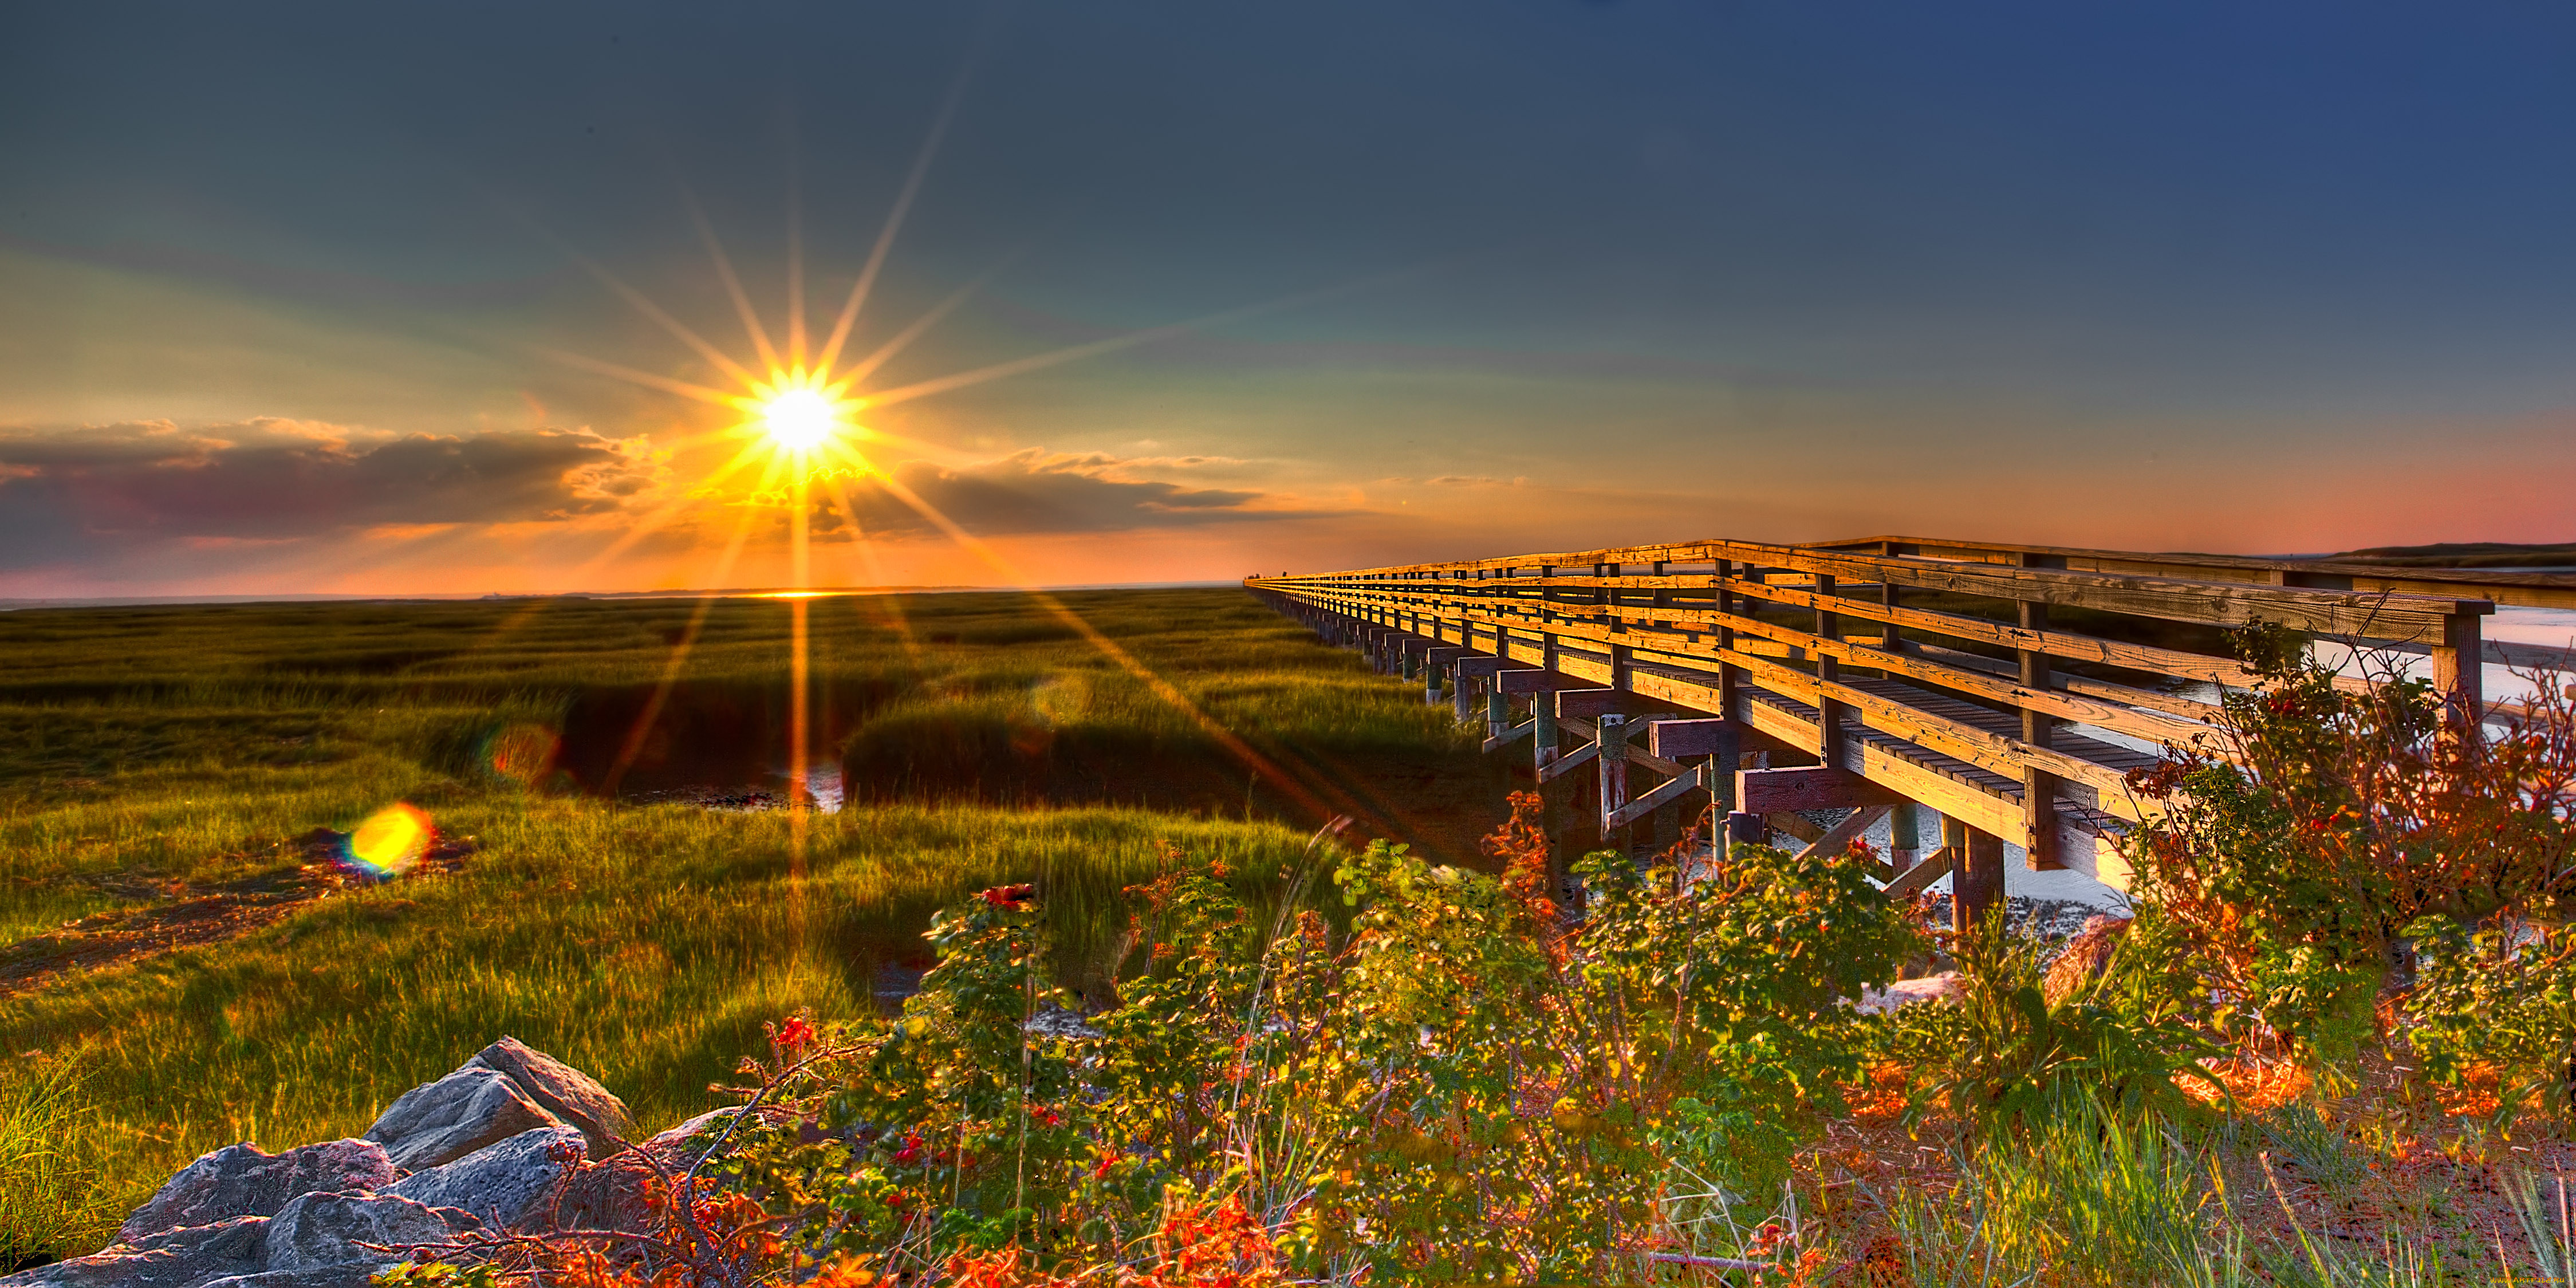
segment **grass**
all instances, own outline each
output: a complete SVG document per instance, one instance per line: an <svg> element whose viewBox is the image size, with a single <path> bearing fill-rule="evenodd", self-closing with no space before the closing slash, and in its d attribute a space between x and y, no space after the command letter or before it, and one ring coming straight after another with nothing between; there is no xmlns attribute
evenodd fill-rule
<svg viewBox="0 0 2576 1288"><path fill-rule="evenodd" d="M985 885L1039 882L1069 982L1081 983L1125 918L1119 891L1157 871L1168 847L1223 859L1256 898L1271 899L1323 806L1382 810L1381 831L1400 831L1410 810L1453 853L1484 819L1423 817L1405 783L1482 776L1447 716L1232 590L1069 594L1066 605L1219 727L1287 769L1309 794L1253 791L1204 725L1023 595L932 595L810 602L819 755L847 747L862 774L926 777L943 738L1020 766L1016 777L940 779L941 792L889 791L833 816L624 804L585 790L579 769L614 757L645 694L695 631L663 717L687 748L660 772L757 779L782 760L790 607L777 601L567 601L122 609L0 613L0 946L247 880L293 874L308 858L294 838L406 799L479 848L453 873L336 892L241 938L64 979L0 1002L0 1224L58 1252L95 1248L162 1179L202 1151L247 1138L275 1148L361 1132L385 1102L507 1032L597 1074L655 1129L720 1103L708 1090L790 1010L844 1018L871 1009L881 970L919 957L930 911ZM493 771L486 758L494 732L528 724L562 732L564 769L530 785ZM1222 794L1154 791L1156 774Z"/></svg>

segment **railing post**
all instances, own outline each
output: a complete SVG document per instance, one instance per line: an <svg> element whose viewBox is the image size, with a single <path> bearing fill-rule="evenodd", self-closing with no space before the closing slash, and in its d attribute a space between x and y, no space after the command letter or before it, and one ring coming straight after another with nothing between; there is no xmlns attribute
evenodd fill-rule
<svg viewBox="0 0 2576 1288"><path fill-rule="evenodd" d="M1723 654L1734 649L1736 631L1730 626L1720 625L1714 634L1721 653L1718 669L1718 715L1731 719L1745 719L1747 714L1740 710L1738 687L1740 683L1741 668L1724 659ZM1733 560L1721 559L1714 562L1713 601L1716 611L1730 614L1734 611L1735 595L1731 588Z"/></svg>
<svg viewBox="0 0 2576 1288"><path fill-rule="evenodd" d="M2055 806L2060 783L2058 776L2034 767L2024 767L2024 809L2027 827L2026 866L2032 870L2052 870L2064 868ZM2051 665L2048 653L2036 648L2017 649L2020 683L2024 689L2041 693L2051 688ZM2033 748L2045 750L2053 746L2053 728L2049 716L2023 705L2020 709L2021 741ZM2019 627L2027 631L2043 632L2048 629L2048 606L2043 602L2017 601ZM2064 562L2062 558L2024 554L2017 560L2023 567L2043 567Z"/></svg>
<svg viewBox="0 0 2576 1288"><path fill-rule="evenodd" d="M2480 614L2457 612L2445 615L2441 643L2431 650L2435 687L2445 700L2447 717L2455 732L2482 737L2483 711L2483 634Z"/></svg>
<svg viewBox="0 0 2576 1288"><path fill-rule="evenodd" d="M1843 712L1843 704L1827 693L1820 692L1818 697L1819 719L1819 757L1824 766L1843 768L1841 755ZM1820 686L1839 683L1839 660L1819 648L1816 660L1816 673ZM1816 613L1816 635L1827 640L1840 639L1839 615L1820 607ZM1814 578L1818 595L1829 600L1835 595L1836 579L1830 575L1819 574Z"/></svg>

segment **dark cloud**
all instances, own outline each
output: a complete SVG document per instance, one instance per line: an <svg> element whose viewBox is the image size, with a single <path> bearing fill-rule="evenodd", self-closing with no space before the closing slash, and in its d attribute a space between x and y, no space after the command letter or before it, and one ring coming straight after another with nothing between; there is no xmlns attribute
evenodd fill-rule
<svg viewBox="0 0 2576 1288"><path fill-rule="evenodd" d="M896 482L960 526L977 535L1066 534L1193 526L1253 519L1314 516L1322 512L1295 508L1275 495L1246 490L1191 488L1169 482L1133 477L1133 470L1158 462L1122 459L1102 454L1065 454L1031 448L999 459L954 469L920 461L900 462L891 471ZM935 526L889 488L861 480L848 488L848 499L867 533L892 535L936 531Z"/></svg>
<svg viewBox="0 0 2576 1288"><path fill-rule="evenodd" d="M188 429L164 422L59 430L0 430L0 534L23 558L39 548L190 538L269 540L320 536L383 525L471 524L553 520L617 509L655 483L656 467L641 443L612 440L588 430L510 430L463 436L369 436L327 425L264 419Z"/></svg>

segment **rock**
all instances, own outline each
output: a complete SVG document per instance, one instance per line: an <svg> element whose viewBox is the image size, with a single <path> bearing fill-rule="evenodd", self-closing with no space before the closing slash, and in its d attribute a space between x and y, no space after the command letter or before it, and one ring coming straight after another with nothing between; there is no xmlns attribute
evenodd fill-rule
<svg viewBox="0 0 2576 1288"><path fill-rule="evenodd" d="M542 1229L558 1189L582 1163L584 1151L583 1133L568 1125L526 1131L449 1163L420 1171L383 1190L385 1195L410 1199L430 1206L461 1209L472 1213L487 1226L526 1230ZM541 1224L528 1224L535 1217Z"/></svg>
<svg viewBox="0 0 2576 1288"><path fill-rule="evenodd" d="M568 1182L556 1214L559 1229L619 1229L640 1232L657 1228L661 1218L649 1196L667 1179L676 1182L740 1110L728 1107L705 1113L607 1158L584 1164ZM764 1107L763 1119L774 1122L793 1116L786 1111Z"/></svg>
<svg viewBox="0 0 2576 1288"><path fill-rule="evenodd" d="M1908 1003L1923 1001L1957 1001L1962 990L1958 972L1951 971L1919 978L1895 981L1883 989L1866 990L1855 1006L1861 1012L1878 1014L1889 1013Z"/></svg>
<svg viewBox="0 0 2576 1288"><path fill-rule="evenodd" d="M439 1080L413 1088L391 1104L365 1134L366 1139L380 1143L396 1166L415 1171L448 1163L497 1142L537 1128L565 1125L529 1098L509 1076L488 1067L469 1065Z"/></svg>
<svg viewBox="0 0 2576 1288"><path fill-rule="evenodd" d="M315 1191L375 1190L392 1183L400 1175L382 1146L370 1140L344 1139L270 1154L246 1142L206 1153L171 1178L120 1226L119 1236L126 1244L180 1226L200 1226L242 1215L273 1216L294 1196Z"/></svg>
<svg viewBox="0 0 2576 1288"><path fill-rule="evenodd" d="M592 1077L506 1035L467 1061L465 1068L489 1068L508 1076L529 1099L564 1123L580 1129L587 1140L591 1158L604 1158L623 1148L633 1124L626 1105Z"/></svg>
<svg viewBox="0 0 2576 1288"><path fill-rule="evenodd" d="M353 1261L345 1263L296 1271L271 1271L213 1280L200 1288L365 1288L382 1266L376 1262Z"/></svg>
<svg viewBox="0 0 2576 1288"><path fill-rule="evenodd" d="M240 1216L208 1224L176 1227L113 1246L94 1255L57 1262L0 1278L5 1288L195 1288L212 1280L260 1271L265 1261L265 1236L272 1217Z"/></svg>
<svg viewBox="0 0 2576 1288"><path fill-rule="evenodd" d="M453 1208L436 1208L407 1198L352 1192L304 1194L291 1201L268 1224L263 1243L266 1271L296 1273L350 1265L379 1266L400 1259L400 1254L360 1246L444 1243L482 1223L470 1214Z"/></svg>
<svg viewBox="0 0 2576 1288"><path fill-rule="evenodd" d="M2121 940L2135 919L2098 914L2088 918L2050 966L2044 979L2043 992L2049 1005L2055 1006L2104 974Z"/></svg>

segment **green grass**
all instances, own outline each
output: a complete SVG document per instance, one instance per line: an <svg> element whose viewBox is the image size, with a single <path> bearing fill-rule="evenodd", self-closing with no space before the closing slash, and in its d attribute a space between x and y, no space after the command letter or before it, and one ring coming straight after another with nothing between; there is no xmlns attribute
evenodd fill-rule
<svg viewBox="0 0 2576 1288"><path fill-rule="evenodd" d="M0 1070L0 1214L50 1204L56 1251L87 1251L168 1174L202 1151L248 1138L272 1149L361 1132L385 1102L507 1032L595 1073L657 1129L718 1103L707 1089L761 1043L761 1022L803 1008L829 1018L866 1012L882 965L925 955L919 936L936 906L1005 880L1040 882L1068 981L1082 982L1125 917L1119 891L1157 871L1167 847L1222 858L1258 898L1303 851L1314 808L1278 791L1253 792L1208 728L1022 595L816 600L809 606L820 754L847 743L856 766L927 773L941 741L998 752L1019 775L888 796L796 827L788 816L621 804L584 791L569 770L531 787L492 772L482 755L492 731L529 723L568 732L567 767L632 725L603 718L661 679L700 610L705 616L671 699L678 719L735 719L734 771L755 777L782 747L789 608L778 601L578 601L161 608L0 613L0 946L79 918L294 869L305 860L292 838L407 799L480 847L455 873L336 893L241 939L48 983L0 1002L0 1051L20 1054ZM1409 683L1378 678L1236 591L1069 594L1065 603L1220 728L1310 783L1322 803L1405 808L1388 775L1445 776L1472 762L1472 749ZM42 1157L8 1155L15 1124L51 1113L82 1121Z"/></svg>

